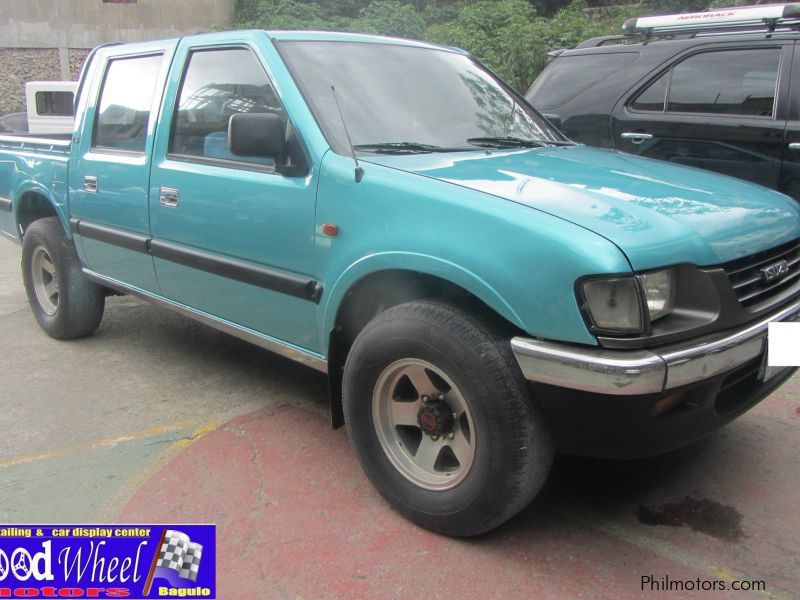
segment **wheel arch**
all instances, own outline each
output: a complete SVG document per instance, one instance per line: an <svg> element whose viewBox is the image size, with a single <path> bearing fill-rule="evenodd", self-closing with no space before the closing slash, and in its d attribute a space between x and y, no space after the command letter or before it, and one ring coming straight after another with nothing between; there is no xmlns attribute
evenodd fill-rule
<svg viewBox="0 0 800 600"><path fill-rule="evenodd" d="M18 199L14 202L15 220L20 241L30 224L39 219L54 216L58 218L68 238L72 238L65 216L50 192L42 186L34 184L17 190L15 197Z"/></svg>
<svg viewBox="0 0 800 600"><path fill-rule="evenodd" d="M523 320L492 286L473 273L452 263L429 256L400 253L388 253L363 259L346 270L334 285L325 305L323 329L327 347L332 423L335 428L343 424L341 385L341 376L349 349L358 334L369 321L382 311L401 303L425 298L443 300L493 319L511 331L524 330Z"/></svg>

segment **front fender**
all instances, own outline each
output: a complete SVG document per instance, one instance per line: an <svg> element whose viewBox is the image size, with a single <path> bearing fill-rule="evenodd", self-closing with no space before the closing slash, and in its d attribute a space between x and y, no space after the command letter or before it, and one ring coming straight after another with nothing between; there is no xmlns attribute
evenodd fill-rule
<svg viewBox="0 0 800 600"><path fill-rule="evenodd" d="M352 159L329 153L323 161L318 192L316 234L317 258L325 291L319 316L320 340L327 340L346 292L360 279L379 270L414 271L434 276L463 288L529 335L560 341L596 345L597 341L587 328L576 299L573 285L582 277L593 274L627 272L631 268L623 253L610 241L582 227L527 206L448 183L371 163L366 165L363 180L354 184ZM337 224L337 235L330 237L321 232L323 224Z"/></svg>
<svg viewBox="0 0 800 600"><path fill-rule="evenodd" d="M333 330L339 308L347 291L359 281L370 274L388 270L411 271L434 276L459 286L474 295L507 320L518 327L524 328L524 324L519 315L491 285L474 273L456 264L440 258L423 254L410 252L388 251L366 256L350 265L335 282L329 292L324 306L323 329L326 336Z"/></svg>

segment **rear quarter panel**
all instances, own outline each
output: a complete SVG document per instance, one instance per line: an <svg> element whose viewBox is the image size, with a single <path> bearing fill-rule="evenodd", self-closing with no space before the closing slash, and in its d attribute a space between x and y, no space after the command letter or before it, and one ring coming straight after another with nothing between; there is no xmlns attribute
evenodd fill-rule
<svg viewBox="0 0 800 600"><path fill-rule="evenodd" d="M31 194L39 195L53 207L68 233L67 220L68 211L67 200L68 168L68 146L55 146L33 142L11 142L0 139L0 198L10 202L0 202L0 231L4 236L18 242L22 242L19 227L19 212Z"/></svg>

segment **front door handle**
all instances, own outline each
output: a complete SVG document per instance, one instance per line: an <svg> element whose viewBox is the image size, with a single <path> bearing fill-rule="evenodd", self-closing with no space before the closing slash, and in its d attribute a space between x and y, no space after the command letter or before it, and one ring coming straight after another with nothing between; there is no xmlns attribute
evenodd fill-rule
<svg viewBox="0 0 800 600"><path fill-rule="evenodd" d="M792 142L794 143L790 143L788 146L790 150L800 150L800 142Z"/></svg>
<svg viewBox="0 0 800 600"><path fill-rule="evenodd" d="M98 180L96 176L86 175L84 178L84 191L91 193L96 193L98 189Z"/></svg>
<svg viewBox="0 0 800 600"><path fill-rule="evenodd" d="M621 138L628 140L635 144L640 144L647 140L651 140L654 136L652 134L639 132L625 132L621 134Z"/></svg>
<svg viewBox="0 0 800 600"><path fill-rule="evenodd" d="M171 207L178 207L179 203L179 192L176 188L162 187L160 189L160 204L164 206Z"/></svg>

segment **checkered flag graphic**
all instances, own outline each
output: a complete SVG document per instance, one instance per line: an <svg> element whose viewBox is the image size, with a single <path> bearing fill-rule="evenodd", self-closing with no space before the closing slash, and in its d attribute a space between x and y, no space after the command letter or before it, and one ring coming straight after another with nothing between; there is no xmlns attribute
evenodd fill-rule
<svg viewBox="0 0 800 600"><path fill-rule="evenodd" d="M203 548L201 544L191 542L190 537L180 531L172 530L166 530L156 566L170 569L176 572L180 578L186 579L196 582L198 575Z"/></svg>

